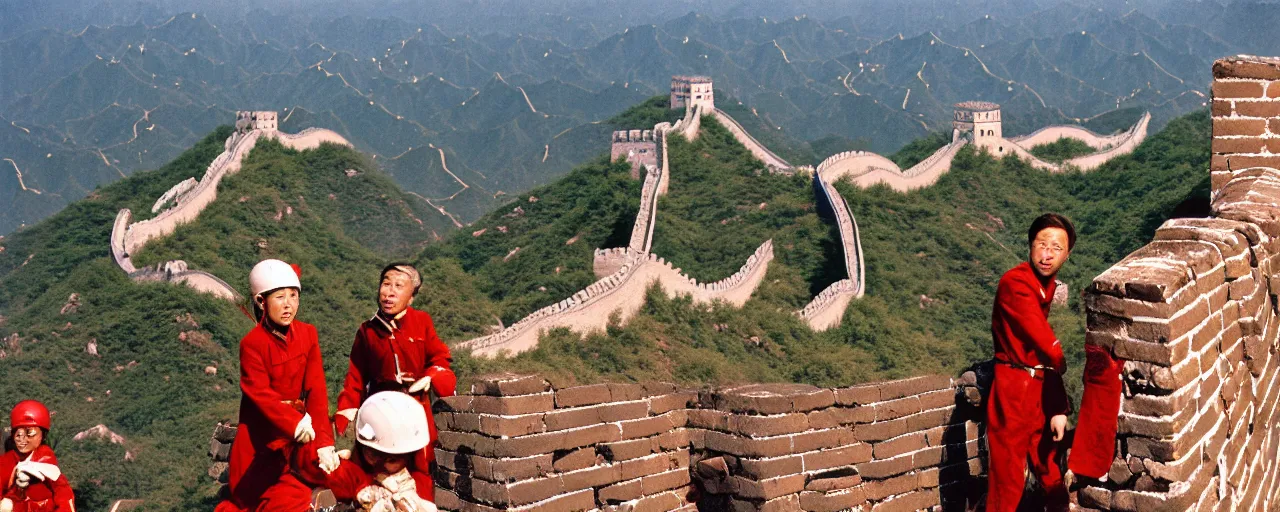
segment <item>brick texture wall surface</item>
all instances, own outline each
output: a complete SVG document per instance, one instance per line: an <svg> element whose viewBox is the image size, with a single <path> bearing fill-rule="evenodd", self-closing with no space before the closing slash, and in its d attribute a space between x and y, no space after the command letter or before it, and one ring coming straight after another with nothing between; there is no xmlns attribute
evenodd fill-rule
<svg viewBox="0 0 1280 512"><path fill-rule="evenodd" d="M1168 510L1274 510L1280 484L1275 467L1280 444L1276 403L1280 389L1280 360L1275 355L1277 344L1276 294L1280 287L1274 276L1280 258L1280 170L1280 153L1280 109L1280 59L1241 56L1217 61L1213 67L1212 218L1170 220L1157 230L1154 240L1098 276L1086 292L1087 342L1106 347L1128 361L1124 371L1125 389L1118 429L1117 454L1107 482L1085 487L1076 495L1085 509L1150 512Z"/></svg>
<svg viewBox="0 0 1280 512"><path fill-rule="evenodd" d="M869 510L917 510L946 505L962 508L971 501L983 468L980 456L980 430L969 405L958 405L952 379L936 375L832 390L797 384L765 384L715 390L684 390L670 384L602 384L558 388L540 377L506 374L479 378L469 394L445 399L436 412L440 434L437 479L437 504L444 510L639 511L708 510L759 511L836 511L859 507Z"/></svg>

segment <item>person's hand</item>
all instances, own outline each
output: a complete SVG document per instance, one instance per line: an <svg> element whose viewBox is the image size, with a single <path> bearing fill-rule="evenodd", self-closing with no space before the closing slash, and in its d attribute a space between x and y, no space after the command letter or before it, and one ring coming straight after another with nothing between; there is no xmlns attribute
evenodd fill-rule
<svg viewBox="0 0 1280 512"><path fill-rule="evenodd" d="M367 510L371 509L373 505L379 502L389 503L393 496L392 492L379 485L369 485L357 491L356 500Z"/></svg>
<svg viewBox="0 0 1280 512"><path fill-rule="evenodd" d="M301 444L306 444L315 438L315 431L313 427L311 418L309 414L305 414L296 427L293 435L295 440Z"/></svg>
<svg viewBox="0 0 1280 512"><path fill-rule="evenodd" d="M1067 415L1054 415L1050 420L1050 429L1054 434L1053 441L1062 441L1065 435L1067 423Z"/></svg>
<svg viewBox="0 0 1280 512"><path fill-rule="evenodd" d="M334 416L333 419L337 433L341 436L345 436L348 428L350 424L354 419L357 409L344 409L346 410L337 411Z"/></svg>
<svg viewBox="0 0 1280 512"><path fill-rule="evenodd" d="M415 394L420 392L426 389L430 385L431 381L431 377L423 377L413 382L414 383L409 387L408 392L410 394Z"/></svg>
<svg viewBox="0 0 1280 512"><path fill-rule="evenodd" d="M13 501L7 498L3 498L5 499L0 499L0 512L12 512L14 508L14 504Z"/></svg>
<svg viewBox="0 0 1280 512"><path fill-rule="evenodd" d="M330 474L338 468L341 462L341 459L336 452L334 446L326 446L318 449L317 454L319 461L319 468L327 474Z"/></svg>

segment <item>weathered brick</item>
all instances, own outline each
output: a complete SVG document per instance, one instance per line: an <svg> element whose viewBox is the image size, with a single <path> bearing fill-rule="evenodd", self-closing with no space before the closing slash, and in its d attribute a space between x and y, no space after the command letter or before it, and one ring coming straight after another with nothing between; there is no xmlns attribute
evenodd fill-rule
<svg viewBox="0 0 1280 512"><path fill-rule="evenodd" d="M836 402L840 405L844 406L865 405L881 401L881 396L880 387L873 384L836 389L835 392Z"/></svg>
<svg viewBox="0 0 1280 512"><path fill-rule="evenodd" d="M600 488L597 492L598 500L604 504L614 504L639 498L644 495L642 491L641 478L634 479L610 485Z"/></svg>
<svg viewBox="0 0 1280 512"><path fill-rule="evenodd" d="M622 481L622 469L621 464L613 464L586 468L563 473L559 475L562 482L562 492L570 492L583 489L591 489Z"/></svg>
<svg viewBox="0 0 1280 512"><path fill-rule="evenodd" d="M1226 98L1260 98L1264 96L1263 82L1259 81L1216 81L1211 85L1212 95L1213 99ZM1217 135L1218 131L1215 129L1213 134Z"/></svg>
<svg viewBox="0 0 1280 512"><path fill-rule="evenodd" d="M698 395L695 391L681 391L649 398L650 412L656 415L679 409L687 409L697 403Z"/></svg>
<svg viewBox="0 0 1280 512"><path fill-rule="evenodd" d="M854 442L854 438L851 430L846 428L835 428L826 430L815 430L792 435L792 451L798 453L846 445Z"/></svg>
<svg viewBox="0 0 1280 512"><path fill-rule="evenodd" d="M730 432L756 437L772 436L790 433L801 432L809 428L808 415L801 413L786 414L763 416L736 414L728 417L728 428Z"/></svg>
<svg viewBox="0 0 1280 512"><path fill-rule="evenodd" d="M807 466L801 455L788 455L779 457L759 459L753 459L743 458L739 459L741 474L758 480L791 474L800 473Z"/></svg>
<svg viewBox="0 0 1280 512"><path fill-rule="evenodd" d="M891 500L878 503L871 508L871 512L878 512L899 511L929 509L940 504L940 497L937 489L922 489L898 496Z"/></svg>
<svg viewBox="0 0 1280 512"><path fill-rule="evenodd" d="M938 375L927 375L881 383L881 400L891 400L899 398L952 387L950 377Z"/></svg>
<svg viewBox="0 0 1280 512"><path fill-rule="evenodd" d="M1280 140L1258 137L1233 137L1229 138L1225 137L1216 137L1212 139L1211 150L1215 153L1262 153L1270 141L1275 140L1272 144L1277 146L1280 150Z"/></svg>
<svg viewBox="0 0 1280 512"><path fill-rule="evenodd" d="M803 467L806 471L819 471L839 467L862 464L871 460L873 452L871 445L864 443L856 443L850 445L824 450L809 452L802 455Z"/></svg>
<svg viewBox="0 0 1280 512"><path fill-rule="evenodd" d="M503 396L514 396L536 394L549 391L550 386L545 379L537 375L526 375L511 373L486 374L476 377L471 387L471 394L476 395Z"/></svg>
<svg viewBox="0 0 1280 512"><path fill-rule="evenodd" d="M862 486L868 500L875 501L879 501L892 496L912 491L918 488L918 477L914 474L905 474L881 480L865 480Z"/></svg>
<svg viewBox="0 0 1280 512"><path fill-rule="evenodd" d="M556 454L553 464L554 470L558 472L567 472L587 468L595 465L601 461L594 448L588 447L572 450L562 455Z"/></svg>
<svg viewBox="0 0 1280 512"><path fill-rule="evenodd" d="M1267 133L1267 121L1264 119L1240 118L1213 118L1212 123L1212 132L1215 138L1226 135L1229 136L1261 136Z"/></svg>
<svg viewBox="0 0 1280 512"><path fill-rule="evenodd" d="M895 456L920 450L928 446L925 432L917 432L897 437L887 441L873 444L873 457L876 459L887 459Z"/></svg>
<svg viewBox="0 0 1280 512"><path fill-rule="evenodd" d="M550 474L554 467L554 458L552 454L543 454L525 458L517 458L497 459L436 448L436 462L441 466L458 473L467 474L474 477L495 482L508 482L533 478Z"/></svg>
<svg viewBox="0 0 1280 512"><path fill-rule="evenodd" d="M491 396L481 395L473 397L471 405L471 410L478 413L502 415L517 415L551 411L554 407L554 395L548 392L539 394L515 396Z"/></svg>
<svg viewBox="0 0 1280 512"><path fill-rule="evenodd" d="M1222 117L1231 116L1234 112L1233 100L1228 99L1216 99L1212 101L1211 108L1211 117Z"/></svg>
<svg viewBox="0 0 1280 512"><path fill-rule="evenodd" d="M1212 69L1214 78L1245 78L1269 80L1280 79L1280 69L1276 68L1280 61L1273 57L1263 57L1243 55L1220 58L1214 62Z"/></svg>
<svg viewBox="0 0 1280 512"><path fill-rule="evenodd" d="M797 493L803 490L805 485L805 475L795 474L758 481L737 476L733 477L737 482L738 496L751 499L768 500L785 495Z"/></svg>
<svg viewBox="0 0 1280 512"><path fill-rule="evenodd" d="M811 491L830 492L852 488L861 484L862 482L861 476L855 472L847 470L831 472L817 474L810 477L805 485L805 490Z"/></svg>
<svg viewBox="0 0 1280 512"><path fill-rule="evenodd" d="M600 404L608 402L612 400L608 383L573 387L557 390L555 394L555 406L559 408L577 407Z"/></svg>
<svg viewBox="0 0 1280 512"><path fill-rule="evenodd" d="M868 461L857 465L857 469L864 479L882 479L905 473L913 468L912 454L905 454L888 459Z"/></svg>
<svg viewBox="0 0 1280 512"><path fill-rule="evenodd" d="M866 503L867 499L861 486L855 488L826 493L813 491L804 491L799 494L799 508L807 512L837 512L847 510L852 510Z"/></svg>

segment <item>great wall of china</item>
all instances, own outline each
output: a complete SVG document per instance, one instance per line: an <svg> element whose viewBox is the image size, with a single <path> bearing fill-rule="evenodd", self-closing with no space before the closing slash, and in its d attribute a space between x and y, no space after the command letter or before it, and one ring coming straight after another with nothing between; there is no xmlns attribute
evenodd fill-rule
<svg viewBox="0 0 1280 512"><path fill-rule="evenodd" d="M678 134L689 140L697 138L703 115L713 115L745 147L772 172L793 173L793 166L763 146L738 123L722 111L713 107L711 80L704 77L674 77L673 81L696 79L695 91L706 93L704 97L689 98L688 84L684 84L686 98L679 98L680 84L673 85L672 105L685 107L685 116L674 124L660 123L650 131L631 130L614 134L612 156L630 155L634 176L645 168L640 205L627 248L596 249L592 267L599 280L571 297L541 309L497 333L458 343L458 347L480 355L513 354L536 348L539 336L546 330L563 326L579 333L604 329L612 312L619 312L619 321L625 321L643 306L644 289L656 282L670 295L690 295L696 303L710 303L718 300L739 307L744 304L761 281L773 256L771 240L763 243L736 274L715 283L698 283L651 253L658 198L668 191L671 175L667 152L667 135ZM816 178L815 193L839 227L848 278L836 282L821 292L807 305L794 313L816 330L822 330L839 325L849 301L863 295L865 270L857 226L844 201L830 184ZM649 149L656 152L655 158L649 159ZM637 145L637 140L645 142L650 146Z"/></svg>
<svg viewBox="0 0 1280 512"><path fill-rule="evenodd" d="M435 412L440 431L436 498L441 510L654 511L731 510L735 511L974 510L985 491L986 453L980 397L971 373L958 379L930 376L831 389L795 384L766 384L723 389L686 390L667 383L561 386L537 376L506 374L478 377L468 393L442 400ZM1088 481L1072 489L1073 510L1133 512L1200 510L1275 510L1280 496L1280 353L1280 296L1280 156L1268 150L1280 137L1280 59L1237 57L1215 63L1213 93L1212 218L1167 220L1151 241L1095 278L1083 297L1088 319L1085 341L1125 360L1115 457L1105 481Z"/></svg>
<svg viewBox="0 0 1280 512"><path fill-rule="evenodd" d="M154 267L137 269L130 258L150 240L168 235L180 225L194 221L204 209L216 199L218 185L222 179L239 171L243 160L263 137L275 139L285 146L299 151L313 149L325 143L351 145L345 138L327 129L310 128L296 134L278 132L275 112L238 112L236 130L224 143L224 151L213 160L200 180L190 178L174 186L158 199L152 209L153 214L169 203L174 205L147 220L132 222L132 212L128 209L120 209L113 226L110 243L113 257L118 266L135 281L166 281L185 284L197 290L233 301L239 296L234 288L220 278L203 271L189 269L184 261L176 260L158 264Z"/></svg>
<svg viewBox="0 0 1280 512"><path fill-rule="evenodd" d="M826 159L817 167L819 173L826 172L828 181L835 182L847 176L854 185L865 188L882 182L900 193L932 185L949 170L955 154L965 145L974 144L998 156L1014 154L1030 163L1033 167L1051 172L1064 172L1069 169L1092 171L1111 159L1131 152L1145 139L1151 116L1147 112L1127 131L1107 136L1099 135L1082 127L1056 125L1043 128L1027 136L1004 138L1001 134L999 105L982 102L967 102L956 105L956 118L952 141L909 169L903 170L894 162L878 154L862 151L841 152ZM1044 161L1030 153L1029 149L1037 145L1055 142L1061 138L1075 138L1098 150L1090 154L1066 160L1062 165ZM986 114L986 118L975 121L972 117Z"/></svg>

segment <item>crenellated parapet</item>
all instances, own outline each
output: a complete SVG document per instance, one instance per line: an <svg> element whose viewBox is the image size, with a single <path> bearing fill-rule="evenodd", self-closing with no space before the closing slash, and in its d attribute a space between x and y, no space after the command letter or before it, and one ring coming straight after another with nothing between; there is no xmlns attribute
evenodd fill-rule
<svg viewBox="0 0 1280 512"><path fill-rule="evenodd" d="M1096 277L1084 295L1087 317L1086 341L1126 360L1115 459L1107 480L1083 488L1077 493L1082 507L1117 511L1272 510L1280 497L1280 474L1273 469L1280 456L1280 321L1276 307L1280 283L1280 173L1269 160L1257 160L1249 139L1268 144L1267 124L1280 121L1280 111L1259 108L1280 101L1268 96L1265 89L1280 79L1280 60L1244 56L1219 60L1214 66L1213 148L1214 154L1212 217L1168 220L1155 232L1155 239ZM1252 123L1260 133L1243 133Z"/></svg>
<svg viewBox="0 0 1280 512"><path fill-rule="evenodd" d="M736 273L722 280L710 283L699 283L658 255L628 251L622 267L615 273L599 280L570 297L535 312L497 333L460 343L456 346L478 355L493 356L504 351L513 354L536 348L541 333L550 329L562 327L581 333L603 330L614 315L621 322L625 322L643 307L645 292L651 284L659 284L669 296L690 295L696 304L720 301L739 308L746 302L762 280L773 257L773 247L771 239L760 246Z"/></svg>
<svg viewBox="0 0 1280 512"><path fill-rule="evenodd" d="M153 213L170 204L152 218L132 223L132 211L123 208L118 214L113 225L110 242L113 257L119 267L136 280L160 280L183 283L205 292L233 300L238 294L222 280L206 272L185 269L185 262L178 260L162 264L166 268L136 269L130 258L151 240L169 235L180 225L194 221L204 209L216 199L218 185L222 179L239 171L243 160L263 137L275 139L285 146L299 151L313 149L324 143L351 145L342 136L330 130L318 128L310 128L296 134L283 133L276 130L275 112L237 112L237 129L224 143L224 150L210 163L201 179L189 178L171 188L157 200L152 209ZM174 270L181 265L182 270Z"/></svg>
<svg viewBox="0 0 1280 512"><path fill-rule="evenodd" d="M732 133L736 140L750 151L752 155L764 163L767 169L771 172L789 174L793 171L793 166L788 162L763 145L747 132L743 126L726 113L719 109L713 109L712 113L719 122Z"/></svg>

